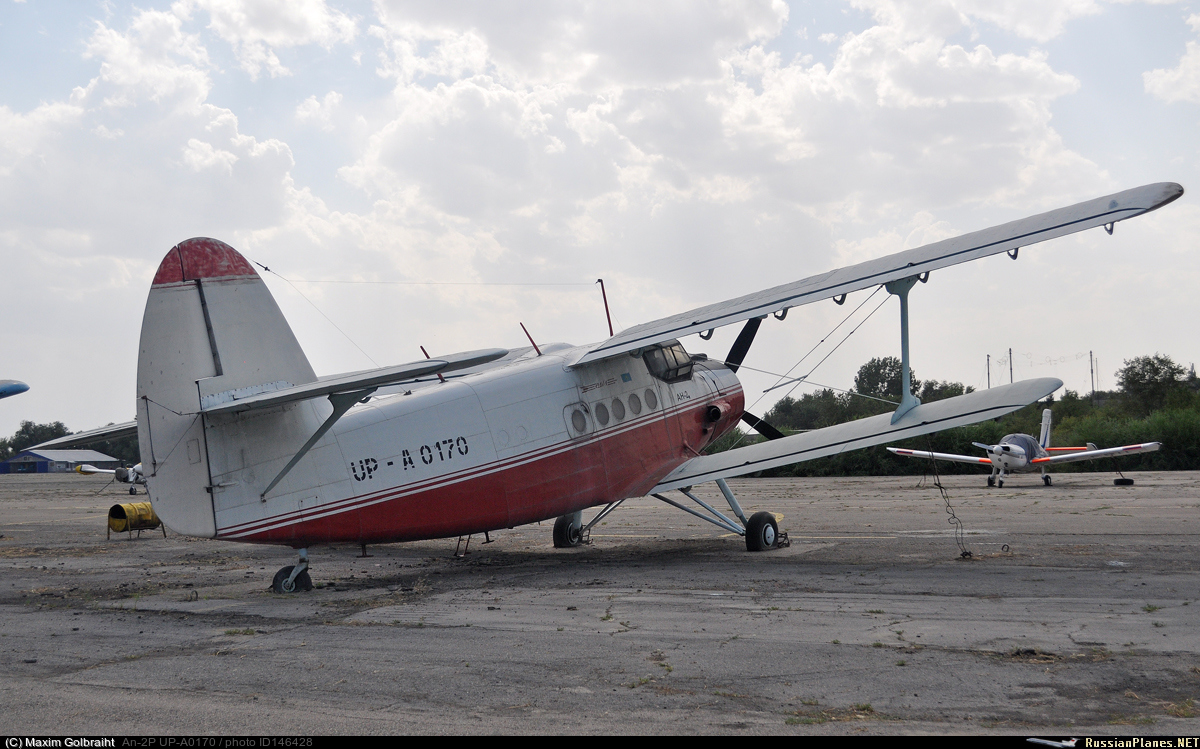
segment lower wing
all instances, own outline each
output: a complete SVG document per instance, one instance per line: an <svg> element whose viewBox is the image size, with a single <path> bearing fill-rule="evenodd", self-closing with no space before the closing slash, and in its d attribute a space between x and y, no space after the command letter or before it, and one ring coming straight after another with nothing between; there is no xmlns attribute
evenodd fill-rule
<svg viewBox="0 0 1200 749"><path fill-rule="evenodd" d="M115 475L116 471L115 469L101 469L89 464L84 464L76 466L75 471L78 473L85 475L106 474Z"/></svg>
<svg viewBox="0 0 1200 749"><path fill-rule="evenodd" d="M1161 446L1162 442L1150 442L1140 444L1070 453L1034 459L1030 462L1035 465L1042 465L1083 461L1111 457L1115 457L1137 453L1157 451Z"/></svg>
<svg viewBox="0 0 1200 749"><path fill-rule="evenodd" d="M992 419L1016 410L1043 398L1061 387L1062 381L1052 378L1038 378L916 406L893 425L890 413L862 419L689 460L667 476L648 493L655 493L810 460Z"/></svg>

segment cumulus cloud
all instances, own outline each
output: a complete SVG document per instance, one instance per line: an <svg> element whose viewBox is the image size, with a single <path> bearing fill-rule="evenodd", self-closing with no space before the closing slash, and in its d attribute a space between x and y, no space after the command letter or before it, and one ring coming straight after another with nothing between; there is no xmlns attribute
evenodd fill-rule
<svg viewBox="0 0 1200 749"><path fill-rule="evenodd" d="M341 103L343 96L339 93L331 90L319 101L315 95L310 96L297 107L295 112L297 121L315 124L323 130L328 131L333 130L332 117L333 111Z"/></svg>
<svg viewBox="0 0 1200 749"><path fill-rule="evenodd" d="M537 0L521 5L379 0L362 19L315 0L295 3L185 0L90 26L84 55L97 69L74 93L22 111L0 104L0 246L52 268L57 291L84 284L142 290L166 248L191 235L214 235L296 279L559 282L605 275L619 326L976 228L980 215L1000 220L1097 194L1114 184L1108 172L1064 143L1051 118L1055 105L1086 85L1031 44L1069 32L1070 21L1098 11L1094 3L854 0L859 12L835 27L793 13L779 0L592 4ZM512 343L516 319L542 319L552 338L581 341L603 335L602 310L589 291L524 290L518 295L486 287L410 287L374 302L358 288L308 284L303 292L340 323L363 318L407 321L373 335L369 350L390 362L417 355L412 336L458 349ZM288 287L279 296L320 371L370 366L339 342ZM244 73L219 70L226 44ZM972 34L986 25L1006 30L981 42ZM334 73L305 79L317 58ZM1191 90L1178 81L1162 91Z"/></svg>
<svg viewBox="0 0 1200 749"><path fill-rule="evenodd" d="M1143 73L1143 80L1146 91L1152 95L1167 102L1187 102L1200 103L1200 44L1196 41L1188 41L1184 55L1174 69L1157 69ZM1200 14L1190 15L1187 21L1193 30L1200 34Z"/></svg>
<svg viewBox="0 0 1200 749"><path fill-rule="evenodd" d="M101 59L99 75L84 88L77 91L77 96L90 96L100 89L106 105L127 106L144 97L155 102L172 98L185 106L196 106L206 98L212 84L206 71L209 63L207 51L201 43L197 33L185 33L183 26L190 18L185 4L177 3L168 11L146 10L137 14L126 31L122 32L98 22L85 48L84 57Z"/></svg>
<svg viewBox="0 0 1200 749"><path fill-rule="evenodd" d="M330 8L324 0L195 0L195 4L209 13L210 28L224 40L232 45L241 67L255 79L265 67L270 77L291 74L278 58L275 50L314 44L327 48L335 44L352 41L357 31L355 20L340 11Z"/></svg>

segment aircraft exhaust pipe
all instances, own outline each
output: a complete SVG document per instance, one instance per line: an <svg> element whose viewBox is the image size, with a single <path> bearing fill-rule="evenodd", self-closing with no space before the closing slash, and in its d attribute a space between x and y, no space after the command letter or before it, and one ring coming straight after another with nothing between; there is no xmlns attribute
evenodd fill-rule
<svg viewBox="0 0 1200 749"><path fill-rule="evenodd" d="M726 401L721 400L709 405L705 411L705 423L712 424L720 421L732 411L732 406Z"/></svg>

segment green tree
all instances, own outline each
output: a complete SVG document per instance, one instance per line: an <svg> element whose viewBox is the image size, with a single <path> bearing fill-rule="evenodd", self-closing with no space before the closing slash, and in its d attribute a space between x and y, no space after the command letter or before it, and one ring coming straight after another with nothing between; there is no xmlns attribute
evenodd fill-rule
<svg viewBox="0 0 1200 749"><path fill-rule="evenodd" d="M895 357L876 357L861 366L854 380L854 390L861 394L898 402L902 396L902 361ZM911 385L914 392L920 392L923 383L915 377L915 371L910 370Z"/></svg>
<svg viewBox="0 0 1200 749"><path fill-rule="evenodd" d="M5 460L32 446L70 434L66 426L60 421L44 424L36 424L31 421L23 420L13 437L0 441L0 460Z"/></svg>
<svg viewBox="0 0 1200 749"><path fill-rule="evenodd" d="M1156 354L1152 356L1141 356L1124 362L1124 366L1116 372L1119 388L1124 394L1126 404L1133 413L1144 416L1163 408L1170 396L1183 393L1186 389L1186 372L1184 367L1175 363L1170 356Z"/></svg>

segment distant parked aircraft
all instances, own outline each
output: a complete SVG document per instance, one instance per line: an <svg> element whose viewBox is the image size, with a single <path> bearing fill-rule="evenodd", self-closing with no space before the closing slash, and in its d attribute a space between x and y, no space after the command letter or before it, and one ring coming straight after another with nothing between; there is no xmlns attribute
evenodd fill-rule
<svg viewBox="0 0 1200 749"><path fill-rule="evenodd" d="M911 457L990 465L992 470L987 482L988 486L1002 487L1010 472L1031 472L1040 469L1044 485L1048 486L1052 484L1051 476L1046 472L1048 467L1054 464L1098 459L1159 450L1161 442L1153 442L1103 449L1099 449L1090 442L1084 447L1050 447L1050 438L1052 415L1051 409L1044 409L1041 434L1038 440L1027 434L1007 434L998 445L988 445L976 442L972 444L988 452L988 457L967 456L887 447L894 454ZM1133 484L1130 478L1116 481L1123 485Z"/></svg>
<svg viewBox="0 0 1200 749"><path fill-rule="evenodd" d="M23 382L12 380L0 380L0 398L5 398L25 392L29 390L29 386Z"/></svg>

